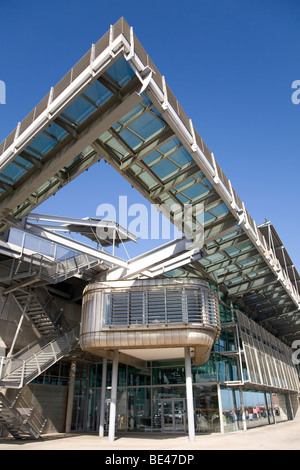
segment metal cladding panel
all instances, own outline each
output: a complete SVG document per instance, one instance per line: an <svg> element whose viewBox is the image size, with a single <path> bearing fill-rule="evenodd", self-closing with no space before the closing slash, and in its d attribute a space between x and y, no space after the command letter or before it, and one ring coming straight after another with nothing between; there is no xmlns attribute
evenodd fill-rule
<svg viewBox="0 0 300 470"><path fill-rule="evenodd" d="M139 349L196 347L198 364L206 361L220 330L218 302L215 293L206 287L206 283L200 280L182 280L160 279L158 280L120 281L97 283L87 286L83 295L82 319L80 339L81 349L100 354L103 349Z"/></svg>
<svg viewBox="0 0 300 470"><path fill-rule="evenodd" d="M299 382L297 370L292 362L292 350L279 340L258 325L252 320L240 312L237 312L237 316L242 343L250 382L256 384L264 386L280 388L286 390L299 391Z"/></svg>

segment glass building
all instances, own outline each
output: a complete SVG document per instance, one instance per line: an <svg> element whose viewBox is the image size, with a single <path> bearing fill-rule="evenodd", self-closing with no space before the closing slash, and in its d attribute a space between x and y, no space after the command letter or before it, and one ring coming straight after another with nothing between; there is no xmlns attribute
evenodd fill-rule
<svg viewBox="0 0 300 470"><path fill-rule="evenodd" d="M165 81L125 20L121 18L83 57L0 145L0 281L2 300L0 326L0 426L16 438L39 437L41 433L64 432L96 432L113 440L117 432L186 433L193 442L195 434L240 431L293 419L298 409L299 375L292 345L300 336L298 321L300 309L299 275L274 226L269 222L257 225ZM137 241L137 237L115 222L96 218L76 219L38 214L34 209L100 159L105 160L153 205L159 209L181 233L181 237L127 261L115 255L115 247L126 242ZM70 237L68 233L84 235L87 242Z"/></svg>

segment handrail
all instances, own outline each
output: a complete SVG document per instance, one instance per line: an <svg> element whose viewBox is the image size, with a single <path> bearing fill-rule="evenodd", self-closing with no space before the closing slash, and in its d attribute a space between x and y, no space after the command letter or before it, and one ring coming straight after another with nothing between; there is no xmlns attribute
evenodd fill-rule
<svg viewBox="0 0 300 470"><path fill-rule="evenodd" d="M35 349L41 343L46 343L36 351L24 358L20 357L20 352L8 359L6 363L4 372L1 378L2 380L14 374L17 370L21 368L21 375L20 382L23 387L26 376L26 365L35 358L36 362L36 369L39 375L43 372L44 366L49 363L52 359L48 359L41 365L37 358L47 351L52 352L53 363L58 361L64 354L65 350L70 348L74 341L79 339L79 325L77 325L65 333L49 341L49 337L46 344L47 337L43 338L43 342L39 340L31 343L31 347ZM67 341L67 347L63 347L61 343L62 339ZM30 352L29 346L28 348L24 348L26 352ZM55 345L58 345L59 350L55 351ZM27 376L31 376L34 373L31 371Z"/></svg>
<svg viewBox="0 0 300 470"><path fill-rule="evenodd" d="M35 407L28 403L24 397L19 393L12 403L1 393L1 400L5 407L11 410L11 411L21 424L29 426L32 434L36 437L38 437L42 431L47 421L47 420Z"/></svg>
<svg viewBox="0 0 300 470"><path fill-rule="evenodd" d="M14 279L29 276L36 276L49 282L55 284L91 267L93 265L101 264L101 261L89 255L78 253L65 259L52 259L41 253L31 253L30 255L24 254L17 258L3 261L0 264L0 279Z"/></svg>

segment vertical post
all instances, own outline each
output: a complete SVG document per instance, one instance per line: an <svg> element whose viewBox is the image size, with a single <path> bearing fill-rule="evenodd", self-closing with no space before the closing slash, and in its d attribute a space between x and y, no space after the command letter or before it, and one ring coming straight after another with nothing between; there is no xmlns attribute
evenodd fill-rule
<svg viewBox="0 0 300 470"><path fill-rule="evenodd" d="M74 394L75 383L76 369L76 361L72 361L71 364L70 373L70 377L68 393L67 409L66 416L66 422L65 431L66 433L70 433L71 429L72 415L73 408Z"/></svg>
<svg viewBox="0 0 300 470"><path fill-rule="evenodd" d="M111 397L110 407L109 426L109 441L114 441L115 437L116 412L117 391L118 371L118 360L119 352L118 350L114 350L113 355L112 374Z"/></svg>
<svg viewBox="0 0 300 470"><path fill-rule="evenodd" d="M247 430L247 426L245 410L244 402L243 391L243 390L240 386L239 390L240 396L240 400L242 412L242 416L243 430L245 431Z"/></svg>
<svg viewBox="0 0 300 470"><path fill-rule="evenodd" d="M185 365L186 387L187 408L188 420L188 431L189 441L193 442L195 439L195 434L194 411L193 396L192 381L191 360L190 347L185 347Z"/></svg>
<svg viewBox="0 0 300 470"><path fill-rule="evenodd" d="M102 371L102 380L101 393L100 414L99 437L104 437L104 428L105 408L106 387L107 373L107 358L103 358Z"/></svg>
<svg viewBox="0 0 300 470"><path fill-rule="evenodd" d="M224 430L223 412L222 402L221 391L221 390L219 382L217 385L218 401L219 407L220 425L220 430L221 434L224 434L225 431Z"/></svg>
<svg viewBox="0 0 300 470"><path fill-rule="evenodd" d="M270 400L271 406L273 417L274 424L277 424L277 422L275 410L275 405L274 401L273 394L274 393L270 392Z"/></svg>
<svg viewBox="0 0 300 470"><path fill-rule="evenodd" d="M15 335L12 342L9 353L7 354L7 358L10 358L13 354L14 349L20 330L27 311L29 307L31 299L31 294L29 294L21 316L16 330ZM19 304L18 305L21 307Z"/></svg>

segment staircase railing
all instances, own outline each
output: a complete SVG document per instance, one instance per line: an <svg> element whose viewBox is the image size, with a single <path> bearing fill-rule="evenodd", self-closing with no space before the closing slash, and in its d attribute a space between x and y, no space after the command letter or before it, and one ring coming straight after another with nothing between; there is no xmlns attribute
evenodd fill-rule
<svg viewBox="0 0 300 470"><path fill-rule="evenodd" d="M52 259L42 254L36 253L32 253L31 255L23 254L18 258L2 261L0 264L0 281L11 280L18 280L32 276L42 279L49 283L55 284L84 271L94 266L101 264L101 261L91 256L84 254L77 254L62 260Z"/></svg>
<svg viewBox="0 0 300 470"><path fill-rule="evenodd" d="M38 439L44 428L47 421L43 415L33 406L27 402L20 392L12 402L4 395L0 392L0 401L9 412L11 416L11 420L8 420L7 425L8 430L13 433L14 437L22 437L22 434L28 434ZM16 428L16 422L18 429L15 433L12 428ZM15 425L10 425L14 420Z"/></svg>
<svg viewBox="0 0 300 470"><path fill-rule="evenodd" d="M63 309L59 309L55 301L44 286L34 288L33 294L39 303L42 308L45 312L54 325L55 325L62 330L66 331L70 329L69 323L66 320L63 311Z"/></svg>
<svg viewBox="0 0 300 470"><path fill-rule="evenodd" d="M77 325L69 331L49 341L49 337L42 338L32 343L10 358L6 360L4 369L0 381L0 386L15 388L21 388L33 380L38 376L63 357L74 348L79 338L79 327L81 326Z"/></svg>

